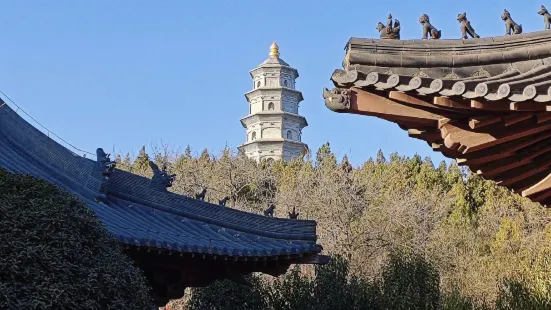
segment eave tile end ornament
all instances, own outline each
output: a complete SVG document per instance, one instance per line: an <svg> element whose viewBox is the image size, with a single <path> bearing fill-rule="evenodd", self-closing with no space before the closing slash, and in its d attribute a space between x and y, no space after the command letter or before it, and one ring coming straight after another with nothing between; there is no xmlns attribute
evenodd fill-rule
<svg viewBox="0 0 551 310"><path fill-rule="evenodd" d="M337 87L349 87L353 85L360 80L366 80L366 74L360 71L356 70L344 70L336 69L332 75L331 79Z"/></svg>
<svg viewBox="0 0 551 310"><path fill-rule="evenodd" d="M352 92L348 89L338 88L334 88L331 90L324 88L323 95L325 102L326 107L335 112L342 112L346 110L350 109L350 105Z"/></svg>
<svg viewBox="0 0 551 310"><path fill-rule="evenodd" d="M441 37L441 30L436 29L430 22L430 17L426 14L424 14L419 17L419 22L422 24L423 28L423 35L422 39L429 39L429 35L431 39L440 39Z"/></svg>
<svg viewBox="0 0 551 310"><path fill-rule="evenodd" d="M392 17L393 18L391 14L389 14L387 19L387 23L386 26L381 22L379 22L376 28L379 32L380 34L380 39L386 39L399 40L400 38L400 23L398 19L395 19L393 23Z"/></svg>

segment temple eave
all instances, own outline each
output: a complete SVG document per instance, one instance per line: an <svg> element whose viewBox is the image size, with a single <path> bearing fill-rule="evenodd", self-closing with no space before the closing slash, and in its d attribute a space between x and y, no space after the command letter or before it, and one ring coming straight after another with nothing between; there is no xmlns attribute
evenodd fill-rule
<svg viewBox="0 0 551 310"><path fill-rule="evenodd" d="M292 254L269 257L235 257L202 253L184 253L148 247L125 246L125 251L131 258L139 264L152 285L156 304L160 306L165 305L169 300L181 298L188 287L202 287L207 286L217 279L226 279L246 285L248 284L242 276L253 272L261 272L275 277L285 273L292 264L324 264L328 262L328 257L317 253L301 254Z"/></svg>
<svg viewBox="0 0 551 310"><path fill-rule="evenodd" d="M415 90L400 91L374 87L370 85L359 87L344 78L333 82L342 87L324 91L325 104L332 110L337 112L373 116L393 122L408 133L410 137L425 141L436 151L441 152L445 157L456 159L459 164L468 166L472 171L482 176L544 205L551 203L551 124L551 115L545 103L539 103L532 100L525 102L520 106L517 102L481 100L441 96L437 94L421 94ZM359 74L345 74L340 77L355 77Z"/></svg>

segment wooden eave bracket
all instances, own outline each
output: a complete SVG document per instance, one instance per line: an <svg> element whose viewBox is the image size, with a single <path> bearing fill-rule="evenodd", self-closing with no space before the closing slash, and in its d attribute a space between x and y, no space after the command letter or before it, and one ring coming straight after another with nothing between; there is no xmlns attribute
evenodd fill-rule
<svg viewBox="0 0 551 310"><path fill-rule="evenodd" d="M525 197L529 197L547 190L551 189L551 172L549 175L540 181L522 192L522 196Z"/></svg>

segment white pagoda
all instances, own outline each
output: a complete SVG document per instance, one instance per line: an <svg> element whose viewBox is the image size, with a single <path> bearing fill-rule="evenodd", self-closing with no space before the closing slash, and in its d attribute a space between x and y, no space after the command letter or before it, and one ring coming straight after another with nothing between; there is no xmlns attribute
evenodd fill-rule
<svg viewBox="0 0 551 310"><path fill-rule="evenodd" d="M258 161L265 160L277 160L281 159L288 160L299 157L308 150L308 146L301 141L302 129L308 125L306 119L298 113L299 104L303 99L302 93L295 89L295 81L299 76L298 71L290 66L279 57L279 48L275 41L270 48L270 57L250 72L253 82L253 90L245 94L249 105L249 114L240 120L246 131L246 142L239 146L239 151Z"/></svg>

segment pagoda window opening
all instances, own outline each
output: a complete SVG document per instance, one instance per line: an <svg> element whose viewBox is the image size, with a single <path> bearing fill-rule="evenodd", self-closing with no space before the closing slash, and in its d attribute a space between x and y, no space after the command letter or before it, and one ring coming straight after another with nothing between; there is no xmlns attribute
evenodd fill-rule
<svg viewBox="0 0 551 310"><path fill-rule="evenodd" d="M275 108L275 106L273 102L270 102L268 105L268 110L274 110Z"/></svg>
<svg viewBox="0 0 551 310"><path fill-rule="evenodd" d="M252 142L254 140L256 140L256 132L252 132L251 137Z"/></svg>
<svg viewBox="0 0 551 310"><path fill-rule="evenodd" d="M288 130L286 134L287 135L287 139L292 139L292 134L291 130Z"/></svg>
<svg viewBox="0 0 551 310"><path fill-rule="evenodd" d="M288 80L284 80L284 83L283 83L286 88L288 86L287 81Z"/></svg>
<svg viewBox="0 0 551 310"><path fill-rule="evenodd" d="M256 88L258 88L262 85L261 84L260 80L256 82Z"/></svg>

